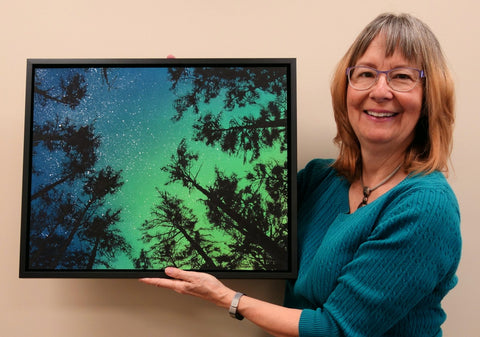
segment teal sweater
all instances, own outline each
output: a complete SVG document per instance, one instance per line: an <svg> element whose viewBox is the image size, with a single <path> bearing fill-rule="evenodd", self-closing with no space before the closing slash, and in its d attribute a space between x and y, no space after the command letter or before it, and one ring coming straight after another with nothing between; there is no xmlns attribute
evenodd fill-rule
<svg viewBox="0 0 480 337"><path fill-rule="evenodd" d="M348 196L349 184L330 167L331 160L313 160L298 175L298 243L299 275L297 280L288 282L286 290L285 306L302 309L299 325L300 336L335 336L358 337L392 336L399 337L438 337L442 335L440 326L447 318L440 304L443 297L455 286L457 279L455 275L461 252L460 217L457 201L443 174L436 172L426 175L409 176L395 187L374 201L350 214Z"/></svg>

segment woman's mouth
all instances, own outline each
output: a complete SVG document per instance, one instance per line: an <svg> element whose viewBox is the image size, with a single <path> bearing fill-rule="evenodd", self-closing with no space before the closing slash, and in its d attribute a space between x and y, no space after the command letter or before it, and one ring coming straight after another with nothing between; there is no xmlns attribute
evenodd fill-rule
<svg viewBox="0 0 480 337"><path fill-rule="evenodd" d="M392 117L398 114L399 113L383 111L378 111L364 110L363 112L370 116L377 118L387 118Z"/></svg>

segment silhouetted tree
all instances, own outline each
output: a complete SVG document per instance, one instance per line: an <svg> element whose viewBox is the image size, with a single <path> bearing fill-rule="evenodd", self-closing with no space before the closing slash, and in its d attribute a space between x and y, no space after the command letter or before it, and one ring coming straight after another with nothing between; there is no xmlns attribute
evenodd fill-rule
<svg viewBox="0 0 480 337"><path fill-rule="evenodd" d="M238 242L238 248L244 243L246 252L254 246L264 250L263 255L271 261L268 265L285 260L286 252L285 240L279 242L267 235L268 231L264 229L269 227L267 222L269 218L265 213L269 210L265 210L261 195L253 191L251 187L239 188L239 178L234 174L228 177L217 169L215 182L211 187L203 186L197 179L198 172L194 173L193 166L198 158L197 154L190 153L187 149L186 142L184 139L178 146L176 154L172 156L171 163L161 169L169 174L169 183L180 182L187 188L197 190L206 197L205 203L208 209L208 216L212 224L232 235L240 235L242 239Z"/></svg>
<svg viewBox="0 0 480 337"><path fill-rule="evenodd" d="M62 222L62 234L60 238L56 236L44 238L44 242L41 246L48 247L49 262L44 267L49 269L62 268L62 261L66 261L67 251L72 242L82 234L82 231L98 222L98 216L96 215L104 205L105 197L116 193L123 184L121 181L121 171L115 171L108 166L98 172L87 177L83 189L84 195L82 199L78 199L79 204L75 204L75 209L67 209L67 213L63 215L63 219L68 221ZM32 254L31 259L32 266L37 266L40 262L43 266L46 263L40 258L45 256L45 251L38 249ZM117 221L119 211L115 211L108 221L109 225L112 225L114 220ZM121 244L116 249L124 250L125 246ZM83 198L86 200L83 205L80 203ZM86 255L84 250L84 256L91 256L91 253ZM110 214L110 208L105 214Z"/></svg>
<svg viewBox="0 0 480 337"><path fill-rule="evenodd" d="M84 76L78 73L74 73L76 74L71 75L66 79L60 77L59 90L56 88L42 88L43 84L39 81L35 82L34 87L34 93L38 95L45 102L48 100L54 101L68 106L72 109L74 109L79 105L81 101L86 95L87 91L87 87Z"/></svg>
<svg viewBox="0 0 480 337"><path fill-rule="evenodd" d="M228 127L224 127L221 122L222 114L215 115L211 113L201 116L193 126L195 131L194 141L202 141L207 145L212 145L220 144L222 150L230 154L236 154L243 151L244 162L246 162L248 153L251 153L249 161L251 162L259 158L261 154L261 150L265 148L273 147L275 142L280 142L280 151L286 150L286 138L287 121L285 111L281 111L279 107L274 103L270 102L267 108L260 109L260 115L257 119L251 115L238 118L232 118L229 123Z"/></svg>
<svg viewBox="0 0 480 337"><path fill-rule="evenodd" d="M244 162L252 162L260 157L262 149L271 148L277 143L280 151L285 151L287 147L286 129L288 124L287 115L287 78L286 67L272 67L268 69L260 67L250 67L198 67L194 68L182 67L169 69L169 77L172 83L171 88L174 92L182 92L174 102L176 114L172 119L178 122L188 110L200 115L193 127L195 131L193 141L201 141L210 146L219 146L223 151L232 155L243 153ZM213 112L203 106L209 103L214 99L223 99L222 107ZM235 108L248 107L249 114L240 117L236 116ZM268 97L268 103L264 103L264 97Z"/></svg>
<svg viewBox="0 0 480 337"><path fill-rule="evenodd" d="M256 164L252 172L248 173L246 179L251 183L245 188L252 189L253 194L261 193L258 191L266 192L270 197L263 197L265 204L262 210L263 216L267 219L261 224L267 224L262 229L271 237L282 246L287 247L288 231L284 224L288 223L288 192L288 173L287 160L281 164L273 162L267 164L261 163Z"/></svg>
<svg viewBox="0 0 480 337"><path fill-rule="evenodd" d="M154 207L151 214L152 218L144 222L142 226L143 230L143 241L150 244L150 259L160 265L164 265L174 261L175 265L189 268L216 269L216 264L212 257L212 244L200 230L197 226L198 220L191 209L183 205L181 200L157 189L160 201Z"/></svg>
<svg viewBox="0 0 480 337"><path fill-rule="evenodd" d="M31 208L30 223L30 238L29 242L30 248L29 266L35 268L42 268L52 263L58 248L64 239L65 229L71 226L76 216L77 209L76 208L77 200L70 195L66 195L61 192L53 191L52 193L45 195L35 201L36 207Z"/></svg>
<svg viewBox="0 0 480 337"><path fill-rule="evenodd" d="M136 257L134 260L134 265L136 269L140 269L145 270L153 268L153 265L148 256L146 251L142 248L137 259Z"/></svg>
<svg viewBox="0 0 480 337"><path fill-rule="evenodd" d="M109 208L105 213L100 216L95 216L86 229L83 231L82 236L83 242L90 242L92 247L90 253L86 247L85 249L88 255L88 262L85 269L92 269L96 265L102 265L107 268L111 268L110 262L114 259L116 253L121 252L125 253L129 255L131 251L131 247L122 235L119 229L114 227L115 224L120 221L120 209L112 213Z"/></svg>
<svg viewBox="0 0 480 337"><path fill-rule="evenodd" d="M100 138L95 133L95 129L93 124L77 127L73 126L68 119L63 123L48 121L41 126L36 126L33 131L32 143L33 151L37 153L39 145L43 145L49 152L61 151L64 159L60 158L58 153L56 154L57 160L61 162L59 176L52 182L41 187L32 193L31 200L33 200L44 195L57 186L65 182L72 181L86 174L87 171L92 169L97 160L96 151L100 145ZM33 173L37 173L38 168L33 165Z"/></svg>
<svg viewBox="0 0 480 337"><path fill-rule="evenodd" d="M116 252L122 252L129 255L131 248L116 225L120 220L121 209L113 210L106 206L107 197L118 192L123 184L121 180L121 171L114 171L110 166L100 169L95 167L98 159L97 153L102 141L96 132L94 123L76 125L74 111L87 95L87 85L84 75L78 71L63 75L47 77L38 76L34 86L35 102L41 106L61 104L63 110L72 109L62 113L65 117L61 117L59 112L46 117L40 114L34 124L31 142L33 157L39 156L39 160L33 160L32 170L33 180L30 202L35 206L31 208L30 220L29 263L32 268L52 269L59 268L91 268L95 265L102 265L108 268ZM103 79L110 89L112 85L112 78L105 67L102 73ZM90 71L84 68L84 73Z"/></svg>
<svg viewBox="0 0 480 337"><path fill-rule="evenodd" d="M191 90L185 94L182 95L173 103L177 113L172 120L179 121L187 110L192 109L195 114L200 112L199 104L203 103L207 103L223 94L223 108L230 111L236 107L241 107L258 104L261 92L273 94L278 99L282 98L285 99L287 79L285 68L279 67L270 67L268 70L263 67L198 67L194 68L183 67L169 68L169 78L172 83L171 88L174 91L184 83L191 86Z"/></svg>
<svg viewBox="0 0 480 337"><path fill-rule="evenodd" d="M112 89L116 89L115 83L116 83L118 77L116 75L112 76L111 75L111 74L113 70L112 68L104 67L100 69L102 69L102 80L107 86L109 91Z"/></svg>

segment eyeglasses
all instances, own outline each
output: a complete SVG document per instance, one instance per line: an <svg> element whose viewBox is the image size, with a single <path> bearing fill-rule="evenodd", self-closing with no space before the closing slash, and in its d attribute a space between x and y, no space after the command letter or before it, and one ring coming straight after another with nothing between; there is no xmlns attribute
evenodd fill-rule
<svg viewBox="0 0 480 337"><path fill-rule="evenodd" d="M385 74L386 76L387 82L391 89L402 92L406 92L412 90L421 79L426 77L424 71L415 68L405 67L399 67L385 71L381 71L371 67L359 65L361 66L353 66L347 68L346 73L350 86L357 90L367 90L374 86L378 79L380 74Z"/></svg>

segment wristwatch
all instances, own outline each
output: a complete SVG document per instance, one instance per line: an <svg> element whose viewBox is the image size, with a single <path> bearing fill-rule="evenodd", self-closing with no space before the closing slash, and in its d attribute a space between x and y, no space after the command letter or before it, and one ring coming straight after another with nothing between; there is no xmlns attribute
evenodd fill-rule
<svg viewBox="0 0 480 337"><path fill-rule="evenodd" d="M232 318L235 318L239 320L243 320L244 318L242 315L237 312L237 310L240 298L245 295L243 293L237 292L234 297L232 301L229 309L229 313Z"/></svg>

